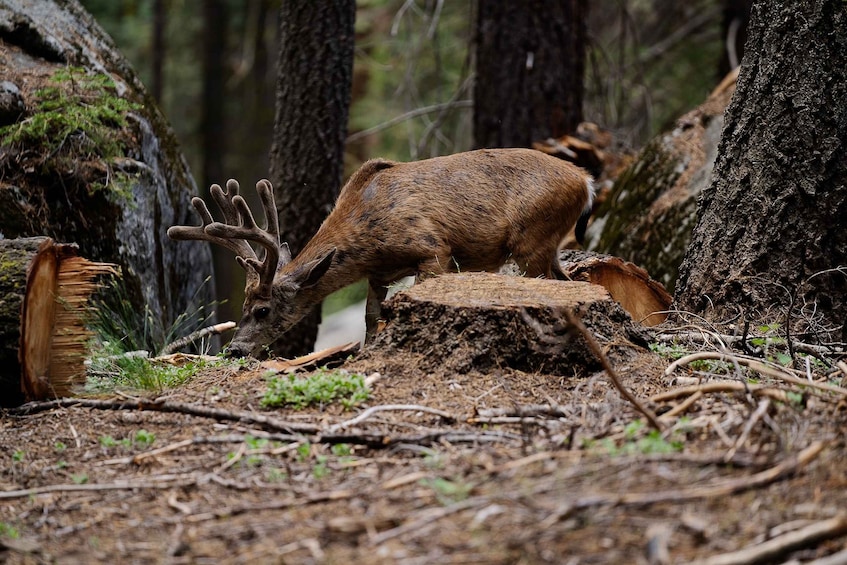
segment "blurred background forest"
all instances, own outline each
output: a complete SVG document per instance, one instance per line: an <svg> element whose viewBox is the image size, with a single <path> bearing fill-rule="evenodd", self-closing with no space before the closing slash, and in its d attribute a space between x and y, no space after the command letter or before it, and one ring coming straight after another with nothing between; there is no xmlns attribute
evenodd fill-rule
<svg viewBox="0 0 847 565"><path fill-rule="evenodd" d="M280 0L81 0L84 5L113 38L158 102L177 136L199 188L234 177L248 185L267 176L274 123ZM368 158L379 156L399 160L420 159L472 149L473 79L477 6L475 0L359 0L356 5L356 38L352 93L344 167L345 178ZM726 48L728 29L744 29L750 0L592 0L587 2L586 52L582 116L611 131L620 147L637 150L681 115L700 103L730 69ZM235 295L222 316L237 319L240 297ZM743 33L736 38L739 49L743 46Z"/></svg>
<svg viewBox="0 0 847 565"><path fill-rule="evenodd" d="M248 182L266 176L273 125L279 0L85 0L81 1L116 42L155 97L176 132L199 186L233 177ZM471 149L471 80L475 10L473 0L360 0L357 4L354 78L345 169L348 175L366 159L377 156L407 161ZM697 0L689 2L666 0L591 0L589 7L583 117L613 131L619 142L636 149L680 115L701 102L729 68L726 61L724 30L733 15L745 13L745 2L726 0ZM451 111L435 125L433 115L449 105Z"/></svg>

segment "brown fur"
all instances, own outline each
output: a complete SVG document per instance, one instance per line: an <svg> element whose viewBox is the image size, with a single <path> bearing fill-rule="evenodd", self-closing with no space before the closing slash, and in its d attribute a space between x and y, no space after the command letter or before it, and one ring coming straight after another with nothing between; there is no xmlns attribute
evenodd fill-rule
<svg viewBox="0 0 847 565"><path fill-rule="evenodd" d="M270 293L247 289L242 322L231 347L238 354L256 354L277 339L330 293L365 277L369 279L372 300L384 299L386 286L407 275L429 276L450 271L496 271L510 258L527 277L562 275L555 258L559 244L591 200L591 177L579 167L537 151L525 149L492 149L467 152L410 163L399 163L377 159L366 162L343 187L332 212L297 257L277 270ZM263 308L261 319L253 314Z"/></svg>

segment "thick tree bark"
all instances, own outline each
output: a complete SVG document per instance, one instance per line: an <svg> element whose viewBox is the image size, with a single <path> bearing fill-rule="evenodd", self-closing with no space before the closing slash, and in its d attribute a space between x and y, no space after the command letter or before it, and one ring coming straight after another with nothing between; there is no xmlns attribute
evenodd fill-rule
<svg viewBox="0 0 847 565"><path fill-rule="evenodd" d="M211 256L208 244L175 242L167 238L166 231L170 225L196 222L189 198L198 192L171 129L129 65L106 34L76 0L47 1L3 0L0 4L0 63L2 80L12 84L25 104L25 114L14 119L31 121L44 111L39 108L40 90L49 86L71 92L72 81L56 81L57 74L78 66L87 69L89 78L111 78L117 86L107 91L141 106L129 113L127 126L113 131L123 145L123 157L102 157L98 145L63 162L78 145L73 139L93 140L89 123L84 123L55 148L53 137L0 147L0 233L6 238L48 235L58 241L74 241L80 246L80 254L91 259L120 264L127 298L142 312L148 307L157 327L168 328L181 314L213 301L215 284L204 283L211 270ZM64 114L70 119L99 102L86 101ZM80 93L86 81L77 74L73 88Z"/></svg>
<svg viewBox="0 0 847 565"><path fill-rule="evenodd" d="M572 0L505 2L497 0L480 0L478 4L473 130L475 147L530 147L532 142L571 133L582 120L583 85L587 5L586 0Z"/></svg>
<svg viewBox="0 0 847 565"><path fill-rule="evenodd" d="M754 5L745 55L735 95L727 113L711 186L702 194L698 223L680 273L676 296L678 307L716 321L742 316L744 320L789 321L793 330L814 333L822 340L840 337L847 315L847 104L847 13L841 0L814 0L799 3L788 0L759 0Z"/></svg>
<svg viewBox="0 0 847 565"><path fill-rule="evenodd" d="M280 9L280 42L274 135L270 158L270 178L274 186L280 215L281 239L287 242L295 255L312 236L331 209L339 191L343 172L343 157L351 89L354 39L355 0L324 2L300 0L283 2ZM277 354L289 356L308 352L313 346L320 317L318 310L286 335L274 349Z"/></svg>

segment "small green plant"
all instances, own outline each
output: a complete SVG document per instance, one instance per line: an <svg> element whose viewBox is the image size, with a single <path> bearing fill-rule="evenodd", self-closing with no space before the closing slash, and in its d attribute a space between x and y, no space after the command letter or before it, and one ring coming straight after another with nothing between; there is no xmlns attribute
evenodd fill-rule
<svg viewBox="0 0 847 565"><path fill-rule="evenodd" d="M155 440L155 434L144 429L141 429L136 432L134 439L134 443L142 447L147 447L151 445Z"/></svg>
<svg viewBox="0 0 847 565"><path fill-rule="evenodd" d="M645 434L643 430L646 424L641 420L636 420L626 425L623 432L624 442L618 447L611 438L606 438L597 444L590 445L599 445L602 450L612 456L642 454L670 453L682 451L683 447L682 441L666 439L659 430L651 430ZM680 435L685 433L681 430L674 430L671 435Z"/></svg>
<svg viewBox="0 0 847 565"><path fill-rule="evenodd" d="M330 470L328 466L328 457L325 455L317 455L315 459L315 463L312 469L312 473L315 478L319 480L324 478L330 474Z"/></svg>
<svg viewBox="0 0 847 565"><path fill-rule="evenodd" d="M256 450L263 449L267 448L270 444L270 440L263 438L257 438L247 435L245 438L245 443L250 450Z"/></svg>
<svg viewBox="0 0 847 565"><path fill-rule="evenodd" d="M17 539L20 537L20 533L17 528L5 522L0 522L0 537L4 537L8 539Z"/></svg>
<svg viewBox="0 0 847 565"><path fill-rule="evenodd" d="M21 462L24 460L25 456L25 452L21 450L15 450L12 455L12 458L13 462Z"/></svg>
<svg viewBox="0 0 847 565"><path fill-rule="evenodd" d="M368 399L369 393L362 375L349 373L339 370L332 371L325 369L320 369L307 377L299 377L292 374L271 376L268 381L268 388L261 401L262 406L269 407L291 406L296 409L301 409L311 405L325 405L338 401L344 408L349 408Z"/></svg>
<svg viewBox="0 0 847 565"><path fill-rule="evenodd" d="M284 471L278 468L272 468L267 470L266 475L266 482L283 482L288 478L288 474Z"/></svg>
<svg viewBox="0 0 847 565"><path fill-rule="evenodd" d="M60 441L56 441L54 445L54 450L57 452L62 452L67 448L66 444Z"/></svg>
<svg viewBox="0 0 847 565"><path fill-rule="evenodd" d="M306 442L299 445L296 449L297 456L296 457L298 461L303 462L309 459L311 455L311 443Z"/></svg>
<svg viewBox="0 0 847 565"><path fill-rule="evenodd" d="M442 478L434 478L432 479L422 479L421 484L432 489L435 493L436 497L442 505L447 505L467 499L475 485L461 481L453 481Z"/></svg>
<svg viewBox="0 0 847 565"><path fill-rule="evenodd" d="M336 444L332 445L330 449L333 455L340 457L346 457L352 455L352 449L350 445L342 443L343 444Z"/></svg>
<svg viewBox="0 0 847 565"><path fill-rule="evenodd" d="M99 444L103 447L110 448L115 447L120 444L116 439L109 435L99 437Z"/></svg>
<svg viewBox="0 0 847 565"><path fill-rule="evenodd" d="M88 475L84 473L79 473L81 474L73 474L71 477L72 481L76 484L87 484L89 479Z"/></svg>

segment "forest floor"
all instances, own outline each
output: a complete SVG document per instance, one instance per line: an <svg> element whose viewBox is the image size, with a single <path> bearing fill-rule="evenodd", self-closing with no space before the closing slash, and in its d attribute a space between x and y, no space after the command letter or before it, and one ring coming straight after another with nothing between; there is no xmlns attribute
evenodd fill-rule
<svg viewBox="0 0 847 565"><path fill-rule="evenodd" d="M717 341L702 339L714 330L659 326L653 329L651 351L630 343L602 344L627 354L608 356L624 386L660 417L661 434L616 390L605 371L525 372L507 367L459 372L427 353L373 345L343 362L342 370L365 376L370 392L367 401L347 409L337 403L296 409L261 407L272 364L210 367L181 386L156 395L131 393L37 404L0 414L0 560L9 563L659 563L812 562L844 563L847 552L846 397L836 359L817 354L832 365L798 356L797 370L770 361L780 340L766 334L755 339L763 354L758 360L724 348L725 359L687 360L666 375L670 361L689 351L718 352Z"/></svg>

